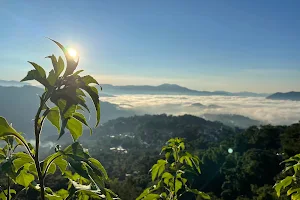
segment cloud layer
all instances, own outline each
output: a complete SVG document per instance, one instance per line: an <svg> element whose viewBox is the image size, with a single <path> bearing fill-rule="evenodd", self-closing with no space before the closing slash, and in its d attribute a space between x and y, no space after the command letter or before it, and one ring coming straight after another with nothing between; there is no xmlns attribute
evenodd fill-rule
<svg viewBox="0 0 300 200"><path fill-rule="evenodd" d="M289 124L297 122L300 120L300 102L292 101L269 100L262 97L237 97L215 96L198 96L176 95L119 95L121 96L109 97L101 97L101 100L116 104L118 104L121 108L131 110L138 114L159 114L163 113L176 115L189 114L200 116L207 113L216 114L236 114L246 116L263 122L264 123L270 123L275 125L282 124Z"/></svg>

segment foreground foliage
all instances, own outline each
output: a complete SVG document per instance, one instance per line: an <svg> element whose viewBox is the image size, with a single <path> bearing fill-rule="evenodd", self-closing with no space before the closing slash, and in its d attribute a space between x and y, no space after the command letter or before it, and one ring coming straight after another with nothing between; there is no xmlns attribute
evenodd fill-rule
<svg viewBox="0 0 300 200"><path fill-rule="evenodd" d="M177 138L172 138L166 143L168 144L161 149L165 154L165 159L158 160L156 164L151 168L152 181L156 181L157 183L144 191L136 200L164 199L169 200L178 200L187 197L183 197L188 193L193 193L194 198L190 197L189 199L194 199L198 197L201 197L205 199L210 199L210 197L206 194L190 187L194 177L201 173L199 165L200 161L198 157L191 154L185 150L185 144L183 139Z"/></svg>
<svg viewBox="0 0 300 200"><path fill-rule="evenodd" d="M300 162L300 153L296 155L291 157L283 162L286 166L284 170L283 169L283 174L286 175L287 173L287 176L277 182L274 186L275 189L278 197L280 197L283 192L293 200L300 200L300 186L298 182L299 178Z"/></svg>
<svg viewBox="0 0 300 200"><path fill-rule="evenodd" d="M87 122L83 114L84 110L90 111L85 100L86 95L90 96L94 104L97 119L96 126L100 123L100 109L98 89L90 84L99 84L93 77L88 75L84 76L79 75L83 70L76 71L79 59L76 61L69 55L66 48L56 41L52 40L63 51L66 61L66 66L61 56L57 58L53 55L46 57L51 59L53 68L47 76L45 70L40 66L33 62L28 62L34 67L22 81L27 81L34 80L43 85L45 89L43 93L40 97L40 103L34 119L34 128L35 144L30 144L21 133L16 130L9 124L5 118L0 117L0 139L5 142L5 146L0 149L0 156L1 172L7 176L7 181L6 188L1 188L0 195L1 199L16 199L18 195L16 190L9 188L13 183L23 187L17 192L27 191L31 188L39 192L42 200L47 199L51 200L76 199L112 199L112 196L116 196L113 192L105 187L108 177L104 168L100 162L90 156L88 152L77 140L82 135L83 125L89 128L90 132L92 131ZM58 132L58 139L62 137L65 133L65 129L68 129L73 139L72 144L63 149L59 146L52 150L55 151L43 160L40 160L40 142L44 120L49 120L53 126L55 126ZM54 191L49 187L45 181L47 176L56 173L58 169L62 176L69 181L67 187Z"/></svg>

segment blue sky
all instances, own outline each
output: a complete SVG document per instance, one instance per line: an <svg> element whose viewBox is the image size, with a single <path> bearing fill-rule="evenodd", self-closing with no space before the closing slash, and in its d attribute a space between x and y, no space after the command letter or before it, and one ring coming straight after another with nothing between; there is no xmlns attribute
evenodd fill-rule
<svg viewBox="0 0 300 200"><path fill-rule="evenodd" d="M100 83L109 83L117 85L135 84L140 85L156 85L164 83L176 83L193 89L204 90L217 90L267 92L300 90L300 1L295 0L287 1L274 0L224 1L213 1L189 0L185 1L167 0L142 0L130 1L118 0L58 1L54 0L48 1L42 0L36 1L0 0L0 79L9 80L20 80L31 67L26 61L30 60L38 63L48 69L52 66L44 57L53 53L61 53L46 37L50 37L78 50L81 58L80 68L97 77Z"/></svg>

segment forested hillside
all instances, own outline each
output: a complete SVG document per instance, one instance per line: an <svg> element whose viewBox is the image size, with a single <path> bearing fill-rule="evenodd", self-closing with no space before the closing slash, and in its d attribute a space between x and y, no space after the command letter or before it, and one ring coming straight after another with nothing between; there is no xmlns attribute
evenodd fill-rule
<svg viewBox="0 0 300 200"><path fill-rule="evenodd" d="M275 183L282 175L280 174L284 166L279 164L285 159L300 152L299 142L300 138L300 123L289 126L275 126L269 125L249 128L245 130L231 128L219 123L207 121L201 118L187 115L177 117L164 115L146 115L112 120L97 128L91 137L84 136L84 146L88 146L90 154L102 162L112 180L108 186L124 200L134 200L151 182L149 170L160 156L160 149L170 137L182 137L186 139L187 148L200 157L202 162L201 167L202 174L194 181L194 187L200 190L210 194L211 198L217 200L230 200L235 199L244 200L253 199L258 200L289 199L285 197L278 198L273 187ZM54 176L49 176L51 186L59 188L63 183Z"/></svg>
<svg viewBox="0 0 300 200"><path fill-rule="evenodd" d="M273 188L272 188L284 166L279 164L285 159L300 152L300 148L296 145L300 139L300 124L296 124L289 126L274 126L270 125L257 127L253 126L245 130L238 129L234 130L219 123L210 122L193 116L187 115L178 117L162 115L157 116L147 116L124 118L110 121L98 129L93 137L93 141L98 141L90 149L91 153L105 165L109 172L112 179L116 178L111 187L125 200L133 199L149 184L150 180L149 170L159 156L159 150L164 143L168 138L177 136L186 138L188 144L188 148L197 154L201 159L203 163L201 166L202 174L194 184L197 189L211 194L212 199L222 199L226 200L239 199L278 199Z"/></svg>

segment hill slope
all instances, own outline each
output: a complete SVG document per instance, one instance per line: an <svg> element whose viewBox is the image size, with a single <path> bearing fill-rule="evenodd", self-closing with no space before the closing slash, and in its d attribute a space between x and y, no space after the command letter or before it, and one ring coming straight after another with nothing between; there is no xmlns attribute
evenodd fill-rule
<svg viewBox="0 0 300 200"><path fill-rule="evenodd" d="M278 100L287 100L300 101L300 92L296 92L292 91L293 92L282 93L278 93L280 92L271 95L267 97L267 99Z"/></svg>
<svg viewBox="0 0 300 200"><path fill-rule="evenodd" d="M0 116L4 117L19 131L26 133L28 137L33 137L33 119L36 113L39 103L39 99L38 95L42 95L43 89L36 87L32 86L14 87L6 87L0 86L0 92L1 96L0 101ZM135 114L132 112L120 109L118 106L107 102L101 102L101 122L103 123L111 119L114 119L121 116L131 116ZM44 131L49 134L56 132L54 128L46 124ZM95 122L94 117L92 117L92 120L89 120L92 126ZM92 101L87 101L88 105L92 107ZM91 111L91 117L96 115Z"/></svg>

